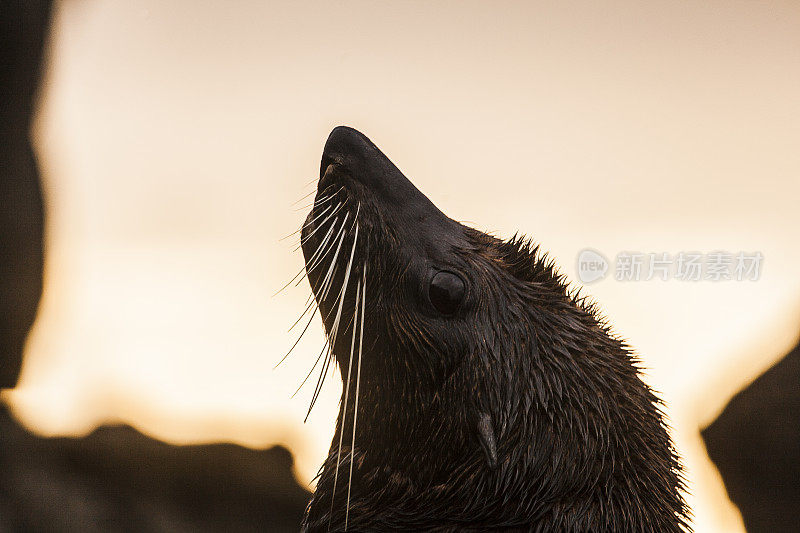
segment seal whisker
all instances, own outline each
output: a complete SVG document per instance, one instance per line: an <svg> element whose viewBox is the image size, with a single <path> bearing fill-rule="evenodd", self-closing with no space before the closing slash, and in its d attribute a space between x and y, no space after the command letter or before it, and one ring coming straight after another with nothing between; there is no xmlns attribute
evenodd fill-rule
<svg viewBox="0 0 800 533"><path fill-rule="evenodd" d="M358 320L359 303L361 288L361 283L359 280L354 305L354 313L352 322L352 336L345 388L344 403L344 408L342 412L342 421L341 421L336 465L333 490L331 498L331 505L328 530L330 530L330 522L333 512L336 490L338 482L338 476L341 459L341 454L344 432L343 430L346 420L347 409L351 379L353 357L356 339L356 332Z"/></svg>
<svg viewBox="0 0 800 533"><path fill-rule="evenodd" d="M306 305L305 309L298 319L295 321L288 331L291 331L301 320L307 313L310 310L317 307L316 303L313 299L313 290L312 293L306 301L305 305ZM325 289L325 294L327 294L327 286L322 288ZM303 333L307 329L308 325L304 328ZM332 278L328 279L328 285L332 279ZM321 288L317 286L318 287L314 287L314 290ZM313 320L313 312L311 317ZM314 269L309 269L310 271ZM331 249L329 248L328 252ZM331 247L332 249L332 244ZM334 269L335 271L335 266ZM302 338L302 333L301 336Z"/></svg>
<svg viewBox="0 0 800 533"><path fill-rule="evenodd" d="M314 291L320 289L320 286L315 286L305 304L306 306L299 318L292 324L288 331L291 332L308 312L313 308L316 310L316 303L313 299ZM299 336L295 341L290 349L273 368L274 369L281 365L297 346L305 334L313 319L314 313L313 311L310 317ZM336 225L336 219L331 225L322 244L317 249L313 256L315 256L320 252L330 237ZM319 261L306 270L311 273L333 247L336 240L330 240L330 245L319 258ZM321 285L326 280L323 280L318 284ZM301 278L298 284L303 279Z"/></svg>
<svg viewBox="0 0 800 533"><path fill-rule="evenodd" d="M324 208L321 212L311 219L306 221L301 227L301 228L292 233L281 238L281 241L289 238L299 233L311 225L316 223L320 218L325 217L325 219L318 223L316 228L310 233L304 237L299 238L296 242L296 247L291 251L296 251L302 247L302 244L306 242L313 234L327 223L330 218L336 215L346 203L346 198L343 202L339 202L333 209L332 211L328 212L331 208L330 205Z"/></svg>
<svg viewBox="0 0 800 533"><path fill-rule="evenodd" d="M301 227L301 228L279 239L279 242L287 239L297 234L302 232L303 229L313 223L320 218L325 215L325 213L332 207L330 206L325 207L320 213L310 220L306 221Z"/></svg>
<svg viewBox="0 0 800 533"><path fill-rule="evenodd" d="M360 201L359 203L350 230L355 229L355 235L351 252L347 267L347 271L340 290L329 311L323 319L323 324L330 316L332 310L338 306L338 312L331 332L327 332L329 336L333 335L334 343L340 324L340 320L344 296L347 290L350 271L352 266L358 235L358 229L357 218L360 211ZM333 375L335 369L331 363L334 358L331 351L331 359L327 361L324 366L323 372L320 376L319 383L320 387L325 378L328 367ZM330 285L327 290L322 293L321 300L326 300ZM335 273L336 267L333 268Z"/></svg>
<svg viewBox="0 0 800 533"><path fill-rule="evenodd" d="M295 341L290 349L273 368L273 370L282 364L288 357L299 343L305 334L313 319L315 313L312 313L308 321L302 331L298 337Z"/></svg>
<svg viewBox="0 0 800 533"><path fill-rule="evenodd" d="M331 239L339 219L335 218L331 223L322 241L319 245L309 261L309 265L306 269L307 272L312 272L319 264L330 249L328 245L333 243L336 239L332 240Z"/></svg>
<svg viewBox="0 0 800 533"><path fill-rule="evenodd" d="M322 241L313 255L312 259L306 269L307 274L314 271L319 265L321 265L324 259L335 245L339 237L339 235L333 238L331 238L335 230L338 218L332 222L328 231ZM306 304L311 300L309 299ZM296 286L300 283L298 282Z"/></svg>
<svg viewBox="0 0 800 533"><path fill-rule="evenodd" d="M321 207L335 197L333 194L327 194L317 198L316 197L312 203L306 204L304 208L297 208L296 210L306 209L310 207Z"/></svg>
<svg viewBox="0 0 800 533"><path fill-rule="evenodd" d="M344 190L344 186L340 186L337 190L332 193L328 193L325 191L327 191L333 187L333 185L330 185L323 190L323 196L327 195L328 197L332 197L337 195L338 194L343 190Z"/></svg>
<svg viewBox="0 0 800 533"><path fill-rule="evenodd" d="M339 316L341 313L342 302L339 301L345 294L348 282L348 278L346 277L343 283L340 293L332 306L332 309L339 304L340 309L333 328L333 335L335 340L337 332L340 326ZM360 212L360 203L359 201L350 230L355 229L355 235L353 244L353 248L348 265L348 276L353 261L355 248L358 235L358 216ZM326 369L330 367L332 376L335 372L335 367L330 364L334 358L334 354L331 352L331 360L327 362ZM330 311L324 319L327 320L330 315ZM352 325L354 317L352 317L350 322ZM320 377L324 382L324 376Z"/></svg>
<svg viewBox="0 0 800 533"><path fill-rule="evenodd" d="M331 243L330 247L321 255L311 262L310 266L305 270L308 272L313 272L322 262L325 257L332 247L334 242L338 240L343 232L345 223L349 214L346 212L342 225L337 233L337 235ZM323 242L318 248L318 250L326 244L327 238ZM331 228L335 227L336 222L338 222L338 217L332 224Z"/></svg>
<svg viewBox="0 0 800 533"><path fill-rule="evenodd" d="M349 212L346 212L342 224L337 235L332 242L330 248L315 261L309 260L312 264L306 268L306 273L312 272L322 261L333 246L333 242L338 241L338 247L330 265L329 270L323 281L324 284L331 276L333 270L335 272L336 261L341 245L344 239L344 232L347 220L349 216ZM313 289L308 301L313 297L314 292ZM321 297L323 300L327 294L327 290ZM319 252L319 248L324 245L324 241L317 249ZM296 283L299 284L302 279ZM335 220L333 224L335 226Z"/></svg>
<svg viewBox="0 0 800 533"><path fill-rule="evenodd" d="M309 319L298 337L295 341L290 349L273 368L274 369L281 365L292 352L296 347L307 331L312 321L317 309L313 304L309 304L306 309L303 313L298 319L289 331L295 327L296 325L311 308L314 307L314 312L310 315Z"/></svg>
<svg viewBox="0 0 800 533"><path fill-rule="evenodd" d="M298 207L292 210L296 212L298 211L302 211L311 207L317 206L320 205L315 202L314 202Z"/></svg>
<svg viewBox="0 0 800 533"><path fill-rule="evenodd" d="M326 219L319 223L316 228L307 235L301 238L300 241L293 251L297 251L301 248L303 243L307 242L318 230L326 224L328 220L339 212L346 203L346 200L336 206L332 212L326 217Z"/></svg>
<svg viewBox="0 0 800 533"><path fill-rule="evenodd" d="M347 217L347 213L338 236L331 241L325 252L317 257L319 253L329 240L338 219L331 223L331 225L322 242L309 260L310 265L306 270L306 274L314 271L317 266L322 263L323 259L333 247L338 238L341 245L341 236ZM287 331L291 332L308 312L311 309L317 307L314 298L314 293L321 288L324 290L321 296L322 300L327 296L333 276L329 273L325 279L320 282L319 286L312 287L312 291L306 301L306 307L300 316ZM273 368L274 369L281 365L297 346L309 327L313 319L315 313L313 311L302 331L290 349ZM334 274L336 269L335 260L335 256L332 264ZM356 217L360 209L360 202L356 212ZM323 318L329 318L330 312ZM302 277L296 285L302 282Z"/></svg>
<svg viewBox="0 0 800 533"><path fill-rule="evenodd" d="M342 305L344 300L343 296L347 286L354 253L357 242L358 233L356 225L356 234L354 239L353 246L341 289L335 301L330 307L329 311L325 317L323 317L323 322L329 318L332 311L336 308L338 302L338 311L332 327L332 331L328 335L330 350L328 356L324 362L318 380L308 411L307 417L317 400L332 360L334 359L333 350L335 343L341 317ZM327 280L327 285L320 298L320 302L325 300L332 285L333 277L330 272L335 272L337 266L336 261L336 255L332 262L333 271L329 271L329 277ZM343 234L338 247L340 247L344 238ZM337 248L337 256L339 251Z"/></svg>
<svg viewBox="0 0 800 533"><path fill-rule="evenodd" d="M331 332L329 332L329 338L331 338L330 347L331 345L330 357L325 363L322 369L319 380L309 407L309 414L318 397L322 387L327 370L333 357L333 350L335 346L346 292L348 285L349 279L358 238L359 227L356 221L355 226L355 233L351 253L344 276L343 283L336 300L333 305L335 307L338 301L338 309Z"/></svg>
<svg viewBox="0 0 800 533"><path fill-rule="evenodd" d="M334 193L325 195L317 199L309 206L313 206L317 208L320 208L331 200L335 198L340 190ZM318 218L319 218L319 215L313 219L303 224L303 227L308 225ZM330 205L325 208L326 209L330 208Z"/></svg>
<svg viewBox="0 0 800 533"><path fill-rule="evenodd" d="M313 287L314 292L320 289L321 293L320 299L324 299L328 294L332 286L333 279L338 268L338 264L332 263L331 268L325 278L320 281L318 285ZM295 322L289 330L290 332L310 309L314 309L314 311L318 310L319 306L314 297L313 291L306 302L306 307L302 314ZM292 351L304 334L313 320L314 313L313 311L300 336L285 357ZM323 317L320 309L320 316L325 320L329 318L334 308L331 308L327 314ZM339 238L339 247L341 246L341 242L344 238ZM332 244L328 251L333 248L333 242ZM335 255L338 255L338 249Z"/></svg>
<svg viewBox="0 0 800 533"><path fill-rule="evenodd" d="M289 329L288 331L291 332L297 325L301 320L312 308L316 308L316 307L313 302L307 302L306 306L304 310L300 316L293 324Z"/></svg>
<svg viewBox="0 0 800 533"><path fill-rule="evenodd" d="M326 299L333 278L333 274L337 266L337 258L344 240L344 227L346 223L348 212L343 221L342 226L337 236L338 244L326 275L323 281L323 292L320 296L319 300L321 301Z"/></svg>
<svg viewBox="0 0 800 533"><path fill-rule="evenodd" d="M305 199L314 194L317 191L313 190L303 196L299 199L291 204L291 206L295 206L296 205Z"/></svg>
<svg viewBox="0 0 800 533"><path fill-rule="evenodd" d="M342 226L337 237L338 241L338 246L330 265L327 273L323 281L323 289L318 301L325 301L332 285L332 282L335 277L335 273L338 268L336 260L341 249L341 246L344 240L344 233L343 233L349 213L347 213L343 221ZM328 313L324 318L329 318L332 311L336 306L338 299L331 305L331 308Z"/></svg>
<svg viewBox="0 0 800 533"><path fill-rule="evenodd" d="M314 204L312 205L320 206L335 196L344 189L344 186L340 186L336 191L330 192L334 185L330 185L323 190L318 192L319 198L315 199ZM315 192L311 190L311 192L293 204L291 205L295 205Z"/></svg>
<svg viewBox="0 0 800 533"><path fill-rule="evenodd" d="M352 478L353 470L353 466L355 459L355 441L357 420L360 384L360 375L363 345L363 336L365 317L366 283L367 265L365 261L363 266L361 288L361 317L359 337L359 349L357 363L355 397L354 404L353 427L350 454L350 459L348 483L348 489L346 503L346 508L344 530L347 531L348 527ZM354 334L355 332L355 323L354 325Z"/></svg>
<svg viewBox="0 0 800 533"><path fill-rule="evenodd" d="M307 267L297 273L293 278L277 291L273 294L273 298L275 296L284 290L290 285L297 280L296 286L301 282L307 274L314 269ZM332 222L330 227L322 243L314 254L315 257L324 247L328 240L335 226L337 219ZM327 250L325 253L327 254Z"/></svg>
<svg viewBox="0 0 800 533"><path fill-rule="evenodd" d="M328 193L323 191L323 194L318 198L317 198L311 203L301 207L295 208L294 211L300 211L308 208L313 206L318 207L323 205L332 198L334 198L344 187L340 187L338 190L332 193ZM309 196L314 193L313 191L291 205L293 206Z"/></svg>
<svg viewBox="0 0 800 533"><path fill-rule="evenodd" d="M336 238L332 241L328 251L333 248L335 242L338 241L338 245L335 253L331 261L331 264L325 277L320 284L320 289L322 292L320 299L324 299L327 295L330 289L336 269L336 261L344 239L344 229L349 213L346 213L340 229ZM298 388L292 396L293 397L297 394L313 372L327 346L327 339L326 344L311 369ZM282 363L287 358L291 352L297 345L313 319L313 313L301 335L283 358L278 363L276 367ZM323 318L328 318L330 312ZM336 225L334 221L332 228ZM327 250L323 256L327 255Z"/></svg>
<svg viewBox="0 0 800 533"><path fill-rule="evenodd" d="M307 419L320 394L328 370L334 357L333 345L329 344L329 348L326 357L323 361L323 365L321 368L320 373L306 416Z"/></svg>
<svg viewBox="0 0 800 533"><path fill-rule="evenodd" d="M312 374L314 370L319 363L326 351L331 349L327 338L324 343L323 347L320 353L316 359L314 364L311 369L296 390L291 396L293 399L301 389L308 379ZM308 417L308 412L304 421L304 424Z"/></svg>

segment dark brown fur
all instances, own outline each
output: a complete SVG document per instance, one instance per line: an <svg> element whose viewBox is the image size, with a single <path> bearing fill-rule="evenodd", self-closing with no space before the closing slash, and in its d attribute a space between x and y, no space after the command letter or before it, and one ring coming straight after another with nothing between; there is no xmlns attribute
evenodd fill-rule
<svg viewBox="0 0 800 533"><path fill-rule="evenodd" d="M337 314L342 314L332 352L346 382L334 440L304 521L305 531L345 530L358 531L417 530L444 531L512 529L538 531L642 531L675 532L688 530L680 466L666 430L658 399L639 377L634 356L599 317L596 309L570 290L551 262L525 239L500 240L446 218L365 136L349 128L334 129L323 154L318 200L303 230L307 268L318 250L325 260L307 272L330 338ZM456 291L440 302L433 277L443 271L452 284L464 283L453 314L440 311ZM336 262L332 264L334 246L322 240L328 224L340 224L344 213L348 213ZM332 218L319 217L324 207L343 204ZM354 454L350 452L356 396L358 404ZM325 274L332 271L330 292L324 296ZM351 272L343 291L348 260L352 253ZM363 318L358 313L360 298L365 292ZM350 355L352 346L361 355L356 362ZM363 344L356 334L363 323Z"/></svg>

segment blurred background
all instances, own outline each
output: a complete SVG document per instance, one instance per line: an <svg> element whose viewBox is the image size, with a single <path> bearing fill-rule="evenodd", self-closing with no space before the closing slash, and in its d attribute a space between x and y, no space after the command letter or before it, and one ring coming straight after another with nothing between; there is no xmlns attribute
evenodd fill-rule
<svg viewBox="0 0 800 533"><path fill-rule="evenodd" d="M743 519L706 451L700 431L717 418L733 396L792 349L800 329L800 211L800 4L793 2L326 2L255 2L64 0L53 5L31 138L41 175L45 213L43 294L27 343L19 384L2 396L15 420L35 437L81 437L103 424L128 424L149 437L171 444L233 443L257 451L280 445L292 451L297 484L307 489L330 444L341 385L330 379L307 423L302 423L313 387L297 390L323 343L318 319L285 363L274 368L296 340L298 331L286 332L302 311L309 292L306 282L274 295L304 265L294 239L279 239L300 227L312 192L324 141L332 127L344 123L365 132L448 216L505 238L520 230L542 244L574 281L578 253L589 246L612 258L619 252L758 251L764 258L758 281L615 281L612 276L585 288L641 357L646 379L666 401L674 438L685 463L696 532L745 531Z"/></svg>

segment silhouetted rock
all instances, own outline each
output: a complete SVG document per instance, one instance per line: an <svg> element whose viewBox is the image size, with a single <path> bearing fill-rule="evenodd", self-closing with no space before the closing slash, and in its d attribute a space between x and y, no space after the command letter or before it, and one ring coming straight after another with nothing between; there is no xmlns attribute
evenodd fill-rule
<svg viewBox="0 0 800 533"><path fill-rule="evenodd" d="M800 527L800 344L786 356L733 398L722 413L702 434L709 455L720 471L731 499L740 508L748 532L796 532Z"/></svg>
<svg viewBox="0 0 800 533"><path fill-rule="evenodd" d="M147 437L127 426L103 427L84 438L37 438L20 427L4 410L0 415L0 532L59 531L93 532L120 531L142 532L297 531L310 493L298 484L292 470L293 458L285 448L279 447L258 451L231 444L173 446Z"/></svg>
<svg viewBox="0 0 800 533"><path fill-rule="evenodd" d="M42 285L44 216L38 171L29 138L29 132L39 74L40 63L52 2L37 0L3 0L0 4L0 388L13 387L16 383L21 365L23 345L37 310Z"/></svg>
<svg viewBox="0 0 800 533"><path fill-rule="evenodd" d="M281 447L258 452L230 444L172 446L147 437L128 427L104 427L84 438L41 439L22 429L0 404L0 532L111 532L297 531L310 493L298 484L292 472L292 455ZM35 317L42 286L44 216L38 172L29 136L41 60L51 8L50 0L3 0L0 4L0 226L0 388L13 387L18 379L24 342Z"/></svg>
<svg viewBox="0 0 800 533"><path fill-rule="evenodd" d="M172 446L147 437L128 427L104 427L84 438L41 439L23 430L0 404L0 532L105 532L297 531L310 493L298 484L292 472L292 455L281 447L258 452L228 443L197 446ZM51 2L39 0L3 0L0 4L0 226L0 388L13 387L18 379L24 343L35 316L42 288L44 214L38 172L29 136L43 48L47 33Z"/></svg>

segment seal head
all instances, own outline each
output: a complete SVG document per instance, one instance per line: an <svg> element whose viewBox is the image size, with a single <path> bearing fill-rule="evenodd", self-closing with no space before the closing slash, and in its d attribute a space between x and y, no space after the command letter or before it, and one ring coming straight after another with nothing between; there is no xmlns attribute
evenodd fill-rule
<svg viewBox="0 0 800 533"><path fill-rule="evenodd" d="M302 526L307 531L463 530L518 529L541 531L688 531L681 470L664 422L658 399L639 377L635 357L585 300L570 289L551 261L526 239L515 236L506 242L451 220L423 195L369 139L354 129L338 126L330 135L323 152L316 201L301 231L306 270L327 334L329 351L322 354L322 380L333 360L339 366L344 384L335 435Z"/></svg>

